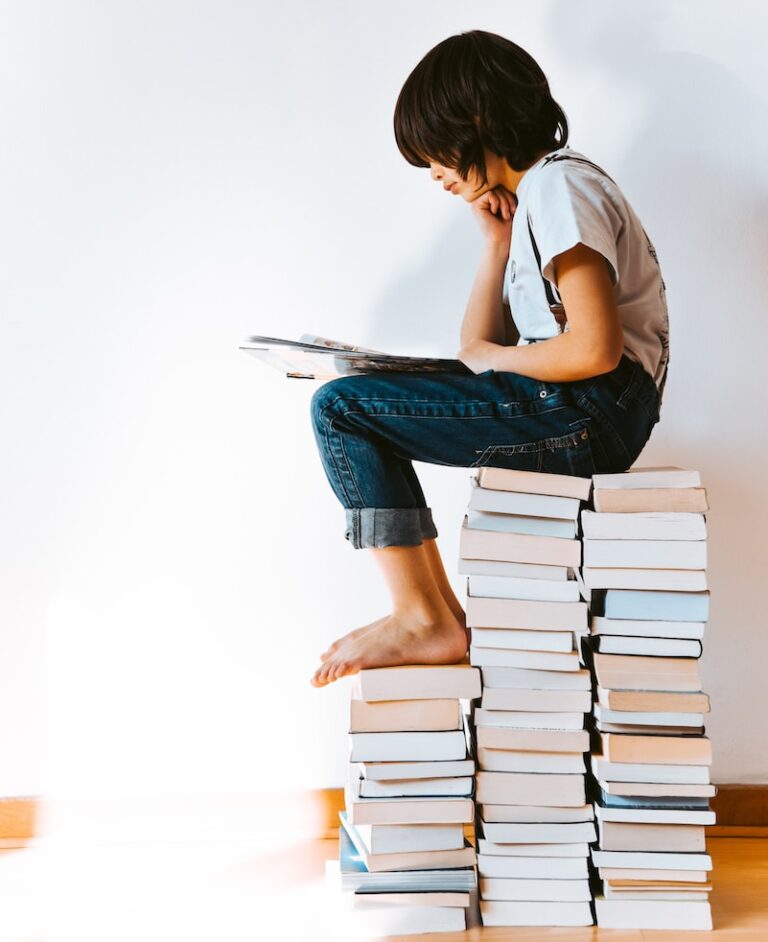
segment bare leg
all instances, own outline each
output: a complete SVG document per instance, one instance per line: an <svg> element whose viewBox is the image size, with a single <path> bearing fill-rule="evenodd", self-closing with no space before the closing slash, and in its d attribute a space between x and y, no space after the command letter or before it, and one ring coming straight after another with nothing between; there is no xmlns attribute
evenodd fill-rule
<svg viewBox="0 0 768 942"><path fill-rule="evenodd" d="M344 639L335 652L325 660L312 679L314 686L321 686L364 668L410 664L433 664L456 663L466 657L467 639L462 611L459 616L444 597L439 584L440 572L447 583L441 562L436 580L434 570L435 560L431 550L424 543L414 547L391 547L371 550L387 583L393 601L393 614L355 637Z"/></svg>
<svg viewBox="0 0 768 942"><path fill-rule="evenodd" d="M428 538L423 544L426 550L432 575L439 591L448 605L455 617L464 623L464 611L451 586L444 568L436 540ZM321 656L323 662L336 653L342 644L367 632L383 623L390 616L384 616L369 624L353 630L333 642Z"/></svg>

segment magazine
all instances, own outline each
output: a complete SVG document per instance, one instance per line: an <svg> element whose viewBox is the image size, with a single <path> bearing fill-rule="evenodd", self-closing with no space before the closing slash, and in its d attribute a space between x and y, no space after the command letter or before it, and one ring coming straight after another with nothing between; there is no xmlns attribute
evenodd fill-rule
<svg viewBox="0 0 768 942"><path fill-rule="evenodd" d="M250 336L240 344L240 349L286 374L289 378L326 379L365 373L394 372L446 372L464 374L471 374L471 370L458 360L453 359L418 357L394 355L305 333L296 341L270 337Z"/></svg>

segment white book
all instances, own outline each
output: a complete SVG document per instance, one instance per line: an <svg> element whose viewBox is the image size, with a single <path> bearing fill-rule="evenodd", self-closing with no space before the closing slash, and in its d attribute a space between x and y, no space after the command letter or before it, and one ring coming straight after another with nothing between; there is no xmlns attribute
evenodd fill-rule
<svg viewBox="0 0 768 942"><path fill-rule="evenodd" d="M589 713L592 708L591 692L586 690L498 688L484 687L480 707L491 710L515 710L537 712L576 712Z"/></svg>
<svg viewBox="0 0 768 942"><path fill-rule="evenodd" d="M512 578L500 575L470 575L468 581L468 595L475 597L518 599L567 602L580 600L579 588L576 580L547 580L539 578Z"/></svg>
<svg viewBox="0 0 768 942"><path fill-rule="evenodd" d="M361 797L382 798L395 797L466 796L472 793L474 779L470 776L461 778L447 778L396 780L385 782L367 779L355 779L353 792Z"/></svg>
<svg viewBox="0 0 768 942"><path fill-rule="evenodd" d="M475 478L471 482L470 498L468 507L473 510L512 515L521 515L545 518L555 518L574 521L578 518L581 502L578 498L533 494L511 491L501 491L480 487Z"/></svg>
<svg viewBox="0 0 768 942"><path fill-rule="evenodd" d="M643 467L633 468L626 472L618 473L605 473L593 475L592 481L594 489L672 488L677 487L681 488L702 487L700 473L695 470L683 469L671 466L663 467Z"/></svg>
<svg viewBox="0 0 768 942"><path fill-rule="evenodd" d="M595 703L593 707L593 714L598 721L606 723L634 725L661 726L685 726L695 728L703 726L705 718L704 713L664 712L636 712L613 710L605 707L599 703Z"/></svg>
<svg viewBox="0 0 768 942"><path fill-rule="evenodd" d="M588 863L586 857L535 857L491 855L480 852L477 856L478 874L484 877L515 879L532 879L577 880L588 879Z"/></svg>
<svg viewBox="0 0 768 942"><path fill-rule="evenodd" d="M451 850L459 850L465 846L463 825L459 824L445 825L439 824L383 825L372 825L358 825L356 829L369 854L403 853Z"/></svg>
<svg viewBox="0 0 768 942"><path fill-rule="evenodd" d="M593 926L591 906L589 902L521 902L480 900L480 909L483 926Z"/></svg>
<svg viewBox="0 0 768 942"><path fill-rule="evenodd" d="M689 657L698 658L702 652L702 646L700 640L609 635L598 635L595 647L600 653L609 654L666 657Z"/></svg>
<svg viewBox="0 0 768 942"><path fill-rule="evenodd" d="M358 699L370 701L428 699L474 699L480 696L480 676L477 670L465 664L450 665L409 665L405 666L363 669L353 676L353 695Z"/></svg>
<svg viewBox="0 0 768 942"><path fill-rule="evenodd" d="M649 824L680 824L706 826L715 824L715 813L710 810L677 809L673 810L642 808L608 808L595 803L595 813L598 821Z"/></svg>
<svg viewBox="0 0 768 942"><path fill-rule="evenodd" d="M578 652L565 653L484 648L470 645L470 662L474 665L485 668L490 666L548 670L549 671L578 671L581 667Z"/></svg>
<svg viewBox="0 0 768 942"><path fill-rule="evenodd" d="M711 784L675 784L631 782L608 782L604 780L598 780L600 788L607 794L629 797L650 798L658 797L703 798L714 797L717 792L716 786Z"/></svg>
<svg viewBox="0 0 768 942"><path fill-rule="evenodd" d="M648 852L626 851L607 851L593 848L591 853L594 866L598 868L621 868L665 870L696 870L711 871L713 867L711 858L708 854L694 853Z"/></svg>
<svg viewBox="0 0 768 942"><path fill-rule="evenodd" d="M380 781L387 781L405 779L448 777L462 777L474 774L475 768L474 760L469 758L459 760L445 761L425 761L403 762L394 761L380 762L360 762L357 767L360 777Z"/></svg>
<svg viewBox="0 0 768 942"><path fill-rule="evenodd" d="M594 900L598 927L615 929L650 930L658 929L681 930L711 930L713 926L709 902L687 901L680 902L661 900L618 900L598 897Z"/></svg>
<svg viewBox="0 0 768 942"><path fill-rule="evenodd" d="M693 592L667 591L641 591L630 589L611 589L605 594L603 615L608 618L619 619L679 621L698 621L705 622L709 616L709 591Z"/></svg>
<svg viewBox="0 0 768 942"><path fill-rule="evenodd" d="M589 758L594 776L600 780L625 782L685 784L710 784L710 771L709 766L624 763L610 762L594 755Z"/></svg>
<svg viewBox="0 0 768 942"><path fill-rule="evenodd" d="M612 635L642 637L692 639L700 640L704 638L705 622L663 621L636 620L626 619L610 618L592 615L591 631L592 635Z"/></svg>
<svg viewBox="0 0 768 942"><path fill-rule="evenodd" d="M537 670L498 666L482 667L482 683L485 694L488 688L551 690L572 690L591 691L590 671L580 668L572 672Z"/></svg>
<svg viewBox="0 0 768 942"><path fill-rule="evenodd" d="M552 844L548 843L516 843L495 843L482 837L478 837L477 842L478 853L499 857L542 857L551 859L570 858L589 858L589 844L585 842Z"/></svg>
<svg viewBox="0 0 768 942"><path fill-rule="evenodd" d="M532 579L548 581L565 581L573 579L573 571L570 567L520 562L513 562L494 560L459 558L458 573L464 575L490 576L521 579Z"/></svg>
<svg viewBox="0 0 768 942"><path fill-rule="evenodd" d="M466 910L462 907L423 905L410 906L404 905L382 905L375 909L369 904L365 909L350 909L351 922L357 926L358 938L411 935L434 933L463 932L466 928Z"/></svg>
<svg viewBox="0 0 768 942"><path fill-rule="evenodd" d="M544 729L577 730L584 728L584 712L533 712L511 711L495 711L479 708L475 712L474 720L476 725L528 729Z"/></svg>
<svg viewBox="0 0 768 942"><path fill-rule="evenodd" d="M707 540L685 541L614 539L585 539L583 541L583 566L588 567L699 570L707 567Z"/></svg>
<svg viewBox="0 0 768 942"><path fill-rule="evenodd" d="M580 518L584 538L602 540L705 540L707 535L705 514L701 513L675 512L646 512L626 513L598 512L584 509Z"/></svg>
<svg viewBox="0 0 768 942"><path fill-rule="evenodd" d="M471 905L472 897L469 892L441 891L416 891L414 892L355 892L348 894L351 898L348 903L355 909L378 909L387 905L398 906L459 907L466 909Z"/></svg>
<svg viewBox="0 0 768 942"><path fill-rule="evenodd" d="M524 843L568 843L593 842L597 839L594 822L544 824L538 823L495 823L482 821L482 834L489 840L499 843L519 844Z"/></svg>
<svg viewBox="0 0 768 942"><path fill-rule="evenodd" d="M585 822L590 822L594 820L594 809L591 803L571 807L532 805L516 805L484 804L478 805L478 813L482 812L483 820L488 823L528 824L569 824Z"/></svg>
<svg viewBox="0 0 768 942"><path fill-rule="evenodd" d="M480 895L483 900L507 900L564 902L575 901L592 901L588 879L527 879L482 877L478 880Z"/></svg>
<svg viewBox="0 0 768 942"><path fill-rule="evenodd" d="M584 756L578 753L536 752L518 750L488 749L480 746L477 751L477 763L479 769L489 771L539 773L567 773L578 774L586 771Z"/></svg>
<svg viewBox="0 0 768 942"><path fill-rule="evenodd" d="M575 520L559 520L551 518L492 513L470 509L467 513L467 524L469 528L477 530L486 530L498 532L524 534L571 539L575 538L577 534L577 525Z"/></svg>
<svg viewBox="0 0 768 942"><path fill-rule="evenodd" d="M471 634L472 644L477 647L535 651L566 652L574 652L574 633L570 631L556 631L471 627Z"/></svg>
<svg viewBox="0 0 768 942"><path fill-rule="evenodd" d="M590 591L600 589L631 589L698 593L707 589L707 576L705 570L671 569L597 568L584 566L580 572L585 585Z"/></svg>
<svg viewBox="0 0 768 942"><path fill-rule="evenodd" d="M374 762L389 761L458 760L466 757L466 738L463 730L434 732L392 732L358 733L350 734L350 761L357 762L363 761Z"/></svg>

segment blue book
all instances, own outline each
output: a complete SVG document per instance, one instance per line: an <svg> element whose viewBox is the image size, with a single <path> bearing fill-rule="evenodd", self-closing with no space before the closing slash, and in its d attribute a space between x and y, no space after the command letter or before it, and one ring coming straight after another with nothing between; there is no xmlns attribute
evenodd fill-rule
<svg viewBox="0 0 768 942"><path fill-rule="evenodd" d="M639 620L668 621L687 621L706 622L709 615L709 591L687 592L640 590L610 589L605 591L603 615L609 618Z"/></svg>

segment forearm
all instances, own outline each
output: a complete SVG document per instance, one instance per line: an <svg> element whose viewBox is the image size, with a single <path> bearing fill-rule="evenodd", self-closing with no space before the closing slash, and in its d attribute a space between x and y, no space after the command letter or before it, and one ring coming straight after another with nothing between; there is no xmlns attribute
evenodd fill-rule
<svg viewBox="0 0 768 942"><path fill-rule="evenodd" d="M476 352L482 368L503 372L512 372L545 382L564 382L575 381L608 372L616 366L621 356L616 357L616 348L601 342L595 337L582 337L570 330L551 339L521 346L508 346L492 343L476 343Z"/></svg>
<svg viewBox="0 0 768 942"><path fill-rule="evenodd" d="M504 345L506 336L505 323L506 315L503 304L503 284L509 250L509 245L487 241L484 246L480 262L467 305L460 333L460 344L462 348L474 341L482 340Z"/></svg>

